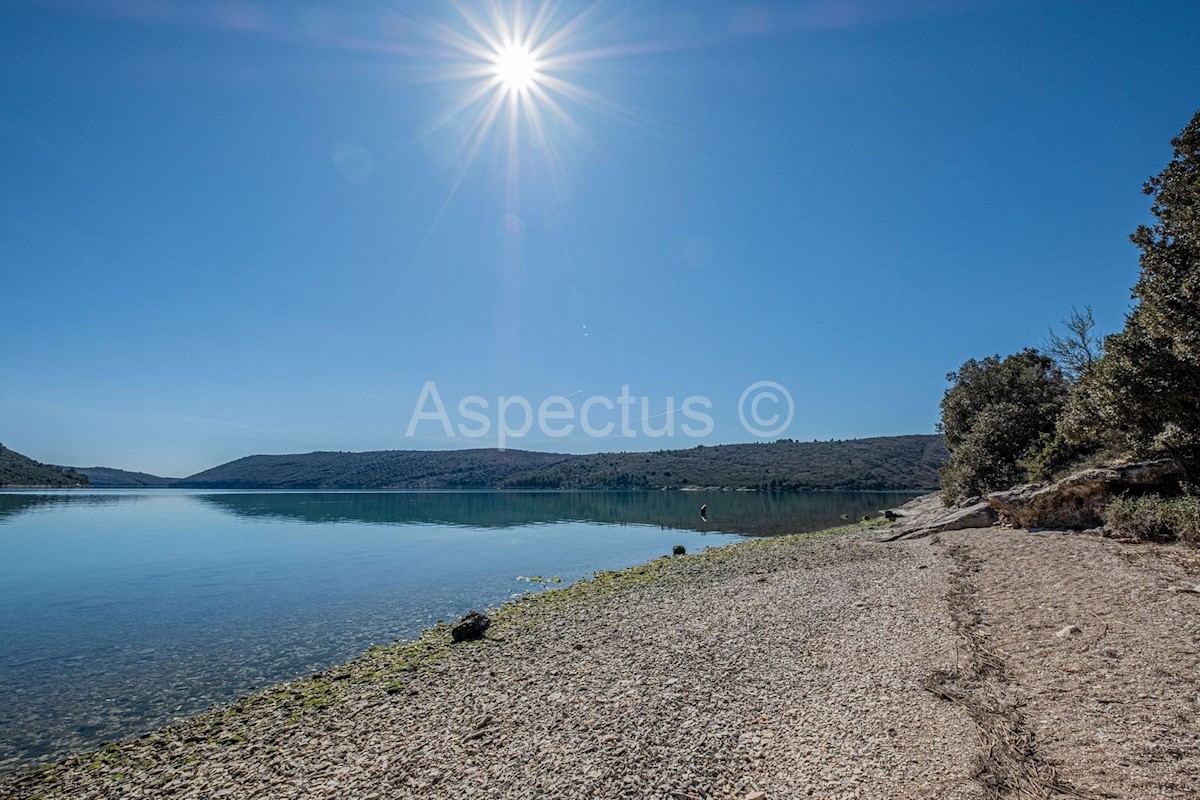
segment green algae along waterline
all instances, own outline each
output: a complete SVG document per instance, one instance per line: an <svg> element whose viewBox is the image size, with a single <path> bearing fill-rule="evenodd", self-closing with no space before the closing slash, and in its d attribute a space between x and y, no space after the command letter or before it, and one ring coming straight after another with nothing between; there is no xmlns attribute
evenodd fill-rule
<svg viewBox="0 0 1200 800"><path fill-rule="evenodd" d="M143 732L245 693L320 670L395 638L408 638L441 619L453 619L471 607L492 607L522 593L656 558L680 543L690 551L754 535L817 530L898 504L912 495L868 492L758 493L722 492L203 492L140 490L0 493L0 772L11 771L113 738Z"/></svg>

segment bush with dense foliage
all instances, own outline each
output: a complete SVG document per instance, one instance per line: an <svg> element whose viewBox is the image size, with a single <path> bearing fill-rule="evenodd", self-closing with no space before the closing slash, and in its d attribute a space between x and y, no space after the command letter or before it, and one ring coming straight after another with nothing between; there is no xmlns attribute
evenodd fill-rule
<svg viewBox="0 0 1200 800"><path fill-rule="evenodd" d="M942 400L940 425L950 457L941 471L943 496L947 503L958 502L968 497L1006 488L1026 480L1025 462L1042 443L1045 436L1052 436L1067 395L1068 383L1062 371L1053 359L1034 348L1002 358L997 355L978 361L971 359L946 377L951 383Z"/></svg>

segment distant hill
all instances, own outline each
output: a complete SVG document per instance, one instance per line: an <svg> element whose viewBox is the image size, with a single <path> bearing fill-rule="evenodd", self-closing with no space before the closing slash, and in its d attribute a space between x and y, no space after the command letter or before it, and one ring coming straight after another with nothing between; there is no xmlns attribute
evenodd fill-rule
<svg viewBox="0 0 1200 800"><path fill-rule="evenodd" d="M93 487L102 488L162 488L172 486L179 479L162 477L146 473L129 471L114 468L100 467L76 467L74 471L87 475Z"/></svg>
<svg viewBox="0 0 1200 800"><path fill-rule="evenodd" d="M242 458L175 482L174 486L186 488L311 489L393 488L398 489L490 489L495 488L590 489L714 487L787 490L806 489L934 489L939 485L938 472L947 455L940 436L916 435L827 442L797 442L786 440L774 443L702 446L685 450L577 455L489 449L438 451L321 452L291 455L259 455Z"/></svg>
<svg viewBox="0 0 1200 800"><path fill-rule="evenodd" d="M721 445L652 452L608 453L580 456L550 467L511 476L502 483L505 488L586 489L617 488L659 489L693 487L748 488L766 490L830 489L882 490L889 489L936 489L939 485L938 470L948 456L940 436L928 435L901 436L825 442L801 442L786 440L770 443Z"/></svg>
<svg viewBox="0 0 1200 800"><path fill-rule="evenodd" d="M520 472L532 472L570 458L566 455L515 450L471 449L451 451L414 451L320 452L292 455L254 455L235 460L180 480L173 485L183 488L277 488L322 489L385 488L423 489L496 488L508 477Z"/></svg>
<svg viewBox="0 0 1200 800"><path fill-rule="evenodd" d="M58 467L41 463L5 447L0 443L0 487L64 487L69 488L90 486L88 477L69 468Z"/></svg>

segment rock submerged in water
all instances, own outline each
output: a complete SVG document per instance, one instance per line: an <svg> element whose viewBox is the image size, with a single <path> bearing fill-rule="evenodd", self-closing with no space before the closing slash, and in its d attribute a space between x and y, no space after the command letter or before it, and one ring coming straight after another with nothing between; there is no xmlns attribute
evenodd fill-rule
<svg viewBox="0 0 1200 800"><path fill-rule="evenodd" d="M458 622L451 627L451 636L455 643L479 639L483 637L486 630L490 627L491 621L486 615L472 609Z"/></svg>

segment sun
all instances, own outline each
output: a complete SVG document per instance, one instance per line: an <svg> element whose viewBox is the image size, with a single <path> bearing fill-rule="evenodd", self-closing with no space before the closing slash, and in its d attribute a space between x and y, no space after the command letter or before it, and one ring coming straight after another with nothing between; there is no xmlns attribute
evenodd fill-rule
<svg viewBox="0 0 1200 800"><path fill-rule="evenodd" d="M492 68L495 75L506 90L519 93L530 90L536 83L539 77L539 60L527 45L510 41L495 52L492 62Z"/></svg>
<svg viewBox="0 0 1200 800"><path fill-rule="evenodd" d="M448 167L448 186L438 216L448 208L479 156L492 153L501 167L505 215L496 230L504 232L503 241L523 241L520 193L540 191L563 198L570 191L564 152L567 147L592 143L577 115L626 122L635 116L587 85L592 63L627 54L623 44L596 37L595 32L611 29L601 16L606 0L585 0L564 10L565 0L452 0L446 4L457 14L428 21L427 33L436 48L429 51L439 62L429 76L452 86L453 92L422 128L417 138Z"/></svg>

